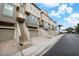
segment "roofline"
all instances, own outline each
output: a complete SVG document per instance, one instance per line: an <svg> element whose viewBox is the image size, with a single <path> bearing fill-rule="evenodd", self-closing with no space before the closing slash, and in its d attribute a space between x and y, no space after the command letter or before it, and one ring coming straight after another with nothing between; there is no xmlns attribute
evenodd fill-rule
<svg viewBox="0 0 79 59"><path fill-rule="evenodd" d="M57 23L47 15L41 10L42 9L38 7L35 3L30 3L33 5L41 11L41 13L43 13L55 23Z"/></svg>
<svg viewBox="0 0 79 59"><path fill-rule="evenodd" d="M51 19L51 22L52 20L55 24L56 22L47 15L43 12L40 13L44 13L49 19Z"/></svg>
<svg viewBox="0 0 79 59"><path fill-rule="evenodd" d="M30 3L33 5L41 11L41 9L34 3Z"/></svg>

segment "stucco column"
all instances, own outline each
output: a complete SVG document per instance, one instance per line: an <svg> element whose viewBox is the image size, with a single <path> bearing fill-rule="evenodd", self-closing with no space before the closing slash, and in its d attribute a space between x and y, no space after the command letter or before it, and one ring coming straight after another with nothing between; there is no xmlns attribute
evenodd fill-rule
<svg viewBox="0 0 79 59"><path fill-rule="evenodd" d="M18 22L16 22L15 34L15 38L19 44L19 36L21 36L21 33L20 28Z"/></svg>
<svg viewBox="0 0 79 59"><path fill-rule="evenodd" d="M27 28L25 23L23 23L23 27L26 39L28 42L29 44L31 40L30 38L30 34L28 30L28 28Z"/></svg>

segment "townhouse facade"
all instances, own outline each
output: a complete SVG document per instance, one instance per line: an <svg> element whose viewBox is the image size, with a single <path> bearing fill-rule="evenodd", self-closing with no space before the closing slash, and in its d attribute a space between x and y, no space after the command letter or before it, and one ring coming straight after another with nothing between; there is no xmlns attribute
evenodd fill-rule
<svg viewBox="0 0 79 59"><path fill-rule="evenodd" d="M31 43L31 39L32 37L45 36L52 35L53 32L53 35L56 31L57 24L48 16L47 12L42 11L41 9L37 7L34 3L0 3L0 42L3 42L9 40L16 40L16 41L19 47L20 46L24 46Z"/></svg>
<svg viewBox="0 0 79 59"><path fill-rule="evenodd" d="M31 37L38 36L39 35L38 31L39 33L39 23L41 15L40 12L41 12L39 8L34 4L33 3L31 4L27 3L26 6L26 15L27 13L26 26L28 27L30 34Z"/></svg>
<svg viewBox="0 0 79 59"><path fill-rule="evenodd" d="M8 40L13 39L14 39L15 26L14 26L16 22L16 6L12 4L0 4L0 41Z"/></svg>

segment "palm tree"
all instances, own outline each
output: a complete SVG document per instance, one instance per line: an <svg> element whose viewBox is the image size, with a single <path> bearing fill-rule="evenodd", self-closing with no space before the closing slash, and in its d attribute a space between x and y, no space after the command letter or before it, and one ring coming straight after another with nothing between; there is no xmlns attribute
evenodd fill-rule
<svg viewBox="0 0 79 59"><path fill-rule="evenodd" d="M60 35L60 30L63 25L58 25L59 29L59 33Z"/></svg>

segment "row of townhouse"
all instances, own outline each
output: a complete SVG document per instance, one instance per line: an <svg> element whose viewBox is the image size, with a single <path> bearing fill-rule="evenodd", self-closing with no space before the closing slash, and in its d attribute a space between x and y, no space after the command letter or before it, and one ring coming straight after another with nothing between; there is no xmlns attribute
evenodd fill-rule
<svg viewBox="0 0 79 59"><path fill-rule="evenodd" d="M31 38L33 37L42 36L46 36L50 35L55 34L57 25L48 15L47 12L43 11L39 8L33 3L7 3L3 4L5 3L0 3L0 42L6 41L9 40L16 40L18 44L22 45L25 44L29 43L31 42Z"/></svg>

